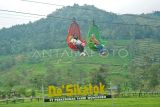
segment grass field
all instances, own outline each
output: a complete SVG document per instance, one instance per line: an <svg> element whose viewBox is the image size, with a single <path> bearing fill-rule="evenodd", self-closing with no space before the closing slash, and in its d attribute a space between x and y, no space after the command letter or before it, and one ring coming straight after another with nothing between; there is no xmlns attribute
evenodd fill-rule
<svg viewBox="0 0 160 107"><path fill-rule="evenodd" d="M43 104L42 102L28 102L12 104L1 104L0 107L160 107L160 97L157 97L153 98L117 98L109 99L97 100L91 101L93 100L84 100L72 101L56 102L51 102Z"/></svg>

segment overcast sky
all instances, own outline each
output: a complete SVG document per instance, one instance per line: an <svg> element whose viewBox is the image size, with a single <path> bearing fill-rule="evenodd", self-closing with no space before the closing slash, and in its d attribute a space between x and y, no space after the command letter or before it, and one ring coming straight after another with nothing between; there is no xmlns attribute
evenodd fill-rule
<svg viewBox="0 0 160 107"><path fill-rule="evenodd" d="M34 1L50 3L52 4L63 5L68 6L68 5L72 6L75 3L81 5L87 4L89 5L93 5L99 8L107 11L116 13L121 14L125 14L127 13L134 14L149 13L157 10L160 11L160 0L31 0L29 1ZM49 14L54 11L58 8L62 8L62 6L49 5L45 4L41 4L19 0L0 0L0 10L8 10L24 12L30 13L41 14L45 15ZM0 11L0 28L5 27L9 27L17 24L28 23L29 21L33 21L32 22L41 18L43 18L42 17L26 15L13 13L5 12Z"/></svg>

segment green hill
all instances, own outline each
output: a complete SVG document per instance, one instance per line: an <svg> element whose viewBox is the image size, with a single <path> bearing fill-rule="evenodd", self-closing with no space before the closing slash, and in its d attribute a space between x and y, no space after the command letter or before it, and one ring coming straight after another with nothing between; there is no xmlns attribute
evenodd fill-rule
<svg viewBox="0 0 160 107"><path fill-rule="evenodd" d="M87 33L89 26L89 25L92 21L94 19L96 23L99 27L101 31L101 34L102 38L107 39L130 39L134 37L137 38L152 38L158 40L160 40L159 31L160 31L160 27L154 27L156 26L160 26L160 19L159 12L152 13L150 14L132 15L126 14L122 15L118 15L114 13L107 12L99 9L93 6L88 5L80 6L75 4L74 6L69 6L61 8L50 14L47 17L31 23L21 25L17 25L7 29L5 28L1 29L0 32L0 55L13 54L25 52L29 52L35 50L51 49L62 48L66 47L66 43L65 41L67 33L68 28L72 22L72 18L75 17L76 18L79 25L80 25L82 37L86 38ZM140 26L142 25L151 25L149 26Z"/></svg>
<svg viewBox="0 0 160 107"><path fill-rule="evenodd" d="M159 54L160 46L160 34L159 36L160 27L154 27L156 26L160 26L160 17L158 12L148 14L134 15L124 14L126 15L119 15L101 10L93 6L86 5L82 6L75 5L71 7L69 6L57 10L46 17L48 18L41 19L35 22L21 25L17 25L7 29L6 28L0 29L0 93L7 95L10 91L15 90L23 95L29 96L26 92L33 90L40 90L43 81L45 88L50 84L54 84L58 86L62 84L76 83L83 84L103 82L109 87L109 82L112 81L114 86L117 87L117 93L129 91L159 91L160 83L159 76L160 78L160 64L159 66L160 58ZM68 28L72 21L72 17L76 17L78 24L80 25L82 37L86 38L89 25L93 19L95 20L101 31L100 31L102 38L108 40L106 47L108 55L103 57L92 51L86 47L87 57L79 57L79 53L74 53L69 50L66 43L66 37Z"/></svg>
<svg viewBox="0 0 160 107"><path fill-rule="evenodd" d="M45 90L49 84L53 84L58 86L62 84L77 83L82 84L86 84L91 83L95 84L99 82L103 82L106 84L108 89L110 80L116 86L120 86L122 92L125 91L137 91L142 88L140 87L145 84L145 87L143 87L143 91L148 91L152 89L150 85L148 85L154 81L158 81L153 86L153 90L154 89L158 90L159 82L158 77L159 79L159 55L157 54L159 50L160 44L152 41L150 47L155 46L153 55L149 55L150 57L146 59L147 56L142 53L145 46L142 44L146 44L146 40L136 41L137 44L136 49L141 49L134 54L130 53L133 51L127 48L131 46L129 41L118 40L111 43L116 43L113 45L114 53L107 48L107 52L108 52L107 56L101 56L97 53L94 52L87 48L86 47L87 57L79 57L78 53L73 52L67 48L44 50L39 51L39 50L21 54L4 56L1 55L0 60L0 90L3 92L8 92L11 90L15 90L21 93L21 91L34 90L41 90L42 79L44 82ZM124 49L127 51L120 51ZM149 61L153 58L152 62ZM142 76L144 78L138 78ZM153 75L157 75L156 77ZM142 64L147 63L144 65ZM125 52L128 51L128 53ZM148 51L150 50L145 50Z"/></svg>

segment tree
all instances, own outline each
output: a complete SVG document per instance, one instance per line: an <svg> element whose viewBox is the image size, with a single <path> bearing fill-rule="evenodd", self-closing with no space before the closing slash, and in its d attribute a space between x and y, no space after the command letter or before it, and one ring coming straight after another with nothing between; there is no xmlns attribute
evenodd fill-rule
<svg viewBox="0 0 160 107"><path fill-rule="evenodd" d="M108 75L108 69L103 66L100 66L99 70L95 70L97 71L91 73L91 80L92 84L99 84L100 82L105 85L107 85L106 79Z"/></svg>
<svg viewBox="0 0 160 107"><path fill-rule="evenodd" d="M150 77L149 84L150 90L151 88L154 92L155 90L157 85L158 86L160 83L159 79L160 77L160 65L152 65L152 66L149 71L150 71Z"/></svg>

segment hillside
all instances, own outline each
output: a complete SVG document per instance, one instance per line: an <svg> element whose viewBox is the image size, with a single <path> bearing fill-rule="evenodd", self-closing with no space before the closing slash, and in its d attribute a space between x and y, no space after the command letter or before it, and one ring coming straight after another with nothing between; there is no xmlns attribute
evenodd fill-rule
<svg viewBox="0 0 160 107"><path fill-rule="evenodd" d="M79 54L75 53L74 53L70 50L66 48L66 49L57 49L38 51L38 50L33 52L11 56L1 56L0 59L1 66L0 67L1 70L0 75L1 86L0 89L5 90L13 89L20 90L24 88L31 89L40 89L41 87L41 80L43 79L45 82L45 88L47 88L48 84L54 84L58 85L62 84L75 83L85 84L90 83L94 78L94 81L98 82L100 78L96 78L96 73L101 76L100 72L104 75L106 75L104 79L107 79L108 82L112 79L117 85L120 81L118 83L117 79L113 79L115 77L121 79L121 83L123 81L127 81L123 79L123 78L127 79L128 71L128 67L127 67L129 63L130 57L129 55L123 58L117 55L117 51L116 54L110 53L110 55L106 56L103 57L94 52L89 49L86 49L87 55L86 57L79 57ZM126 41L124 47L129 44ZM120 62L123 61L123 64ZM105 71L100 71L103 70Z"/></svg>
<svg viewBox="0 0 160 107"><path fill-rule="evenodd" d="M160 34L159 36L160 27L153 27L156 26L160 26L160 17L157 12L149 14L133 15L126 14L124 15L119 15L101 10L93 6L86 5L82 6L76 5L75 3L75 5L71 7L71 6L64 7L55 11L47 16L47 18L41 19L35 22L21 25L17 25L7 29L5 28L1 29L0 32L0 55L13 54L28 52L36 50L51 49L62 48L66 47L66 43L65 41L67 33L68 28L72 22L72 18L75 17L81 29L81 33L84 38L86 38L87 33L89 26L89 25L92 21L94 19L96 23L99 27L101 31L102 38L107 39L128 39L135 38L139 39L146 38L152 38L158 40L160 40ZM151 25L149 26L140 26L142 25ZM158 19L156 20L152 19L154 18Z"/></svg>
<svg viewBox="0 0 160 107"><path fill-rule="evenodd" d="M109 83L112 82L113 86L117 87L117 93L124 92L143 91L147 92L154 91L159 91L160 83L160 34L159 35L160 27L160 17L159 12L149 13L150 14L133 15L129 14L119 15L101 10L93 6L86 5L80 6L76 5L71 7L69 6L59 9L47 16L47 18L41 19L35 22L22 25L17 25L7 29L6 28L0 29L0 94L8 95L11 91L15 91L24 96L30 96L32 92L30 91L40 91L42 83L44 84L46 91L49 84L54 84L58 86L62 84L77 83L84 85L90 83L96 84L99 82L103 82L109 89ZM79 53L73 52L67 47L66 40L67 31L72 21L72 17L76 17L78 23L81 29L82 38L86 38L89 25L92 21L93 18L99 27L102 38L107 41L107 45L105 47L107 51L107 56L101 56L97 53L92 51L87 47L85 49L87 53L87 57L79 57Z"/></svg>
<svg viewBox="0 0 160 107"><path fill-rule="evenodd" d="M10 90L14 90L23 95L28 95L28 90L41 90L42 80L46 90L48 85L51 84L57 85L73 83L86 84L91 83L95 84L99 82L103 82L107 85L108 89L110 80L114 86L118 86L120 88L120 92L131 91L138 91L145 83L145 87L143 87L143 91L149 91L153 89L158 91L159 83L160 66L159 64L160 60L159 51L160 43L154 41L150 41L151 44L147 50L146 44L148 42L145 40L140 40L136 41L137 46L136 47L136 53L132 55L132 51L128 47L132 45L131 41L125 40L118 40L114 41L110 41L113 47L113 51L111 51L107 48L108 52L107 56L103 57L94 52L87 48L86 47L87 57L79 57L79 54L73 52L67 48L44 50L40 51L38 50L31 52L21 54L0 56L0 88L1 92L6 93L10 92ZM144 54L144 49L148 52L152 51L154 54ZM119 50L124 49L128 51L128 55L123 51ZM150 50L151 47L154 46L153 50ZM149 84L154 83L154 86Z"/></svg>

